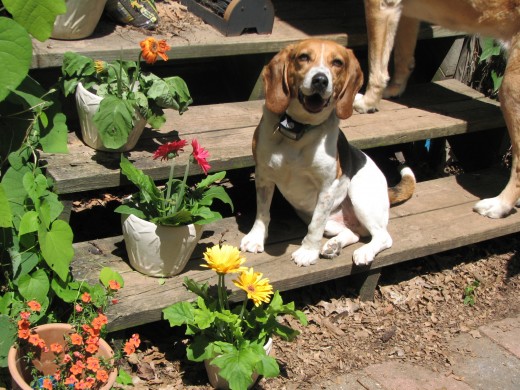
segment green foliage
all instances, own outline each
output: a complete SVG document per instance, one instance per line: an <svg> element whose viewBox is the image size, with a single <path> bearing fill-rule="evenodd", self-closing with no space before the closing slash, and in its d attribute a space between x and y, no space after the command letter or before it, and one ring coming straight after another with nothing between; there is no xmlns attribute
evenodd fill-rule
<svg viewBox="0 0 520 390"><path fill-rule="evenodd" d="M466 305L473 306L476 302L476 290L479 286L480 285L480 281L476 280L464 288L464 298L463 302L465 306Z"/></svg>
<svg viewBox="0 0 520 390"><path fill-rule="evenodd" d="M502 47L495 39L491 38L480 38L481 53L479 57L479 62L481 63L485 61L491 61L494 57L505 56L505 53ZM496 93L499 89L501 85L503 77L503 71L500 75L495 69L491 69L491 76L493 84L493 93Z"/></svg>
<svg viewBox="0 0 520 390"><path fill-rule="evenodd" d="M125 144L131 131L138 120L143 116L153 128L160 128L165 121L164 114L164 109L175 109L181 114L187 110L192 101L187 85L181 77L173 76L162 79L150 73L142 73L140 65L141 52L137 62L119 60L108 63L100 61L96 63L93 59L68 51L64 56L62 68L62 76L60 82L63 93L67 96L75 92L77 86L80 82L87 89L103 98L96 113L93 118L104 146L111 149L117 149Z"/></svg>
<svg viewBox="0 0 520 390"><path fill-rule="evenodd" d="M135 193L127 203L118 207L115 211L122 214L132 214L140 218L159 225L177 226L191 224L206 224L221 219L221 213L210 210L214 200L217 199L233 208L233 203L223 187L213 185L225 178L226 172L224 171L209 175L192 188L186 188L186 174L183 181L172 179L171 174L167 185L161 189L155 185L153 179L137 168L122 154L120 165L122 174L126 176L132 183L138 187L139 192ZM189 164L187 164L186 173L189 169Z"/></svg>
<svg viewBox="0 0 520 390"><path fill-rule="evenodd" d="M264 345L271 336L276 335L286 340L293 340L300 332L278 322L279 315L291 315L303 324L307 325L307 319L303 312L295 309L294 303L284 304L279 292L275 292L268 306L256 306L248 310L246 300L243 305L229 309L229 296L224 284L219 281L216 293L210 294L208 284L200 284L186 277L184 283L187 289L198 296L195 302L182 302L176 303L164 309L163 314L164 318L169 321L170 326L186 326L186 334L194 337L187 349L187 356L189 360L200 362L207 359L220 368L220 376L228 381L231 389L245 389L252 384L251 376L255 372L266 377L276 377L279 373L278 362L272 357L265 354ZM224 305L220 304L219 293L223 296Z"/></svg>

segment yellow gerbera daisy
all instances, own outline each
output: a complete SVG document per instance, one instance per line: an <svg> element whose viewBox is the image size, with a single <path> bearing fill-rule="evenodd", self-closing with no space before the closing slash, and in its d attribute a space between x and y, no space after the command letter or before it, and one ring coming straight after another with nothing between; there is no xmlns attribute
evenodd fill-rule
<svg viewBox="0 0 520 390"><path fill-rule="evenodd" d="M219 274L235 273L244 271L246 268L241 266L246 260L237 248L230 245L215 245L214 247L208 248L204 254L204 258L208 264L201 265L212 269Z"/></svg>
<svg viewBox="0 0 520 390"><path fill-rule="evenodd" d="M269 279L266 278L262 279L263 274L258 272L254 272L253 268L249 268L249 270L242 272L238 279L232 281L235 285L245 291L247 294L248 299L253 300L255 306L259 306L261 302L269 303L270 297L273 293L273 287L269 283Z"/></svg>
<svg viewBox="0 0 520 390"><path fill-rule="evenodd" d="M94 66L96 73L99 73L97 74L104 72L104 71L106 67L106 63L104 61L100 60L96 60L95 62L94 60Z"/></svg>

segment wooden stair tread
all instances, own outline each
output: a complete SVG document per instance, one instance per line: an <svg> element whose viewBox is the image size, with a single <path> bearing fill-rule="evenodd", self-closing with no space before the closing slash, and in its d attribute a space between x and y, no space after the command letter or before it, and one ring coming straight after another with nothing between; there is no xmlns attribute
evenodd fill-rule
<svg viewBox="0 0 520 390"><path fill-rule="evenodd" d="M310 37L320 37L334 40L344 45L353 47L367 44L364 19L363 3L356 0L301 0L296 7L293 0L273 0L275 11L275 19L272 33L264 35L256 34L246 34L236 37L226 37L208 24L184 25L176 36L162 36L155 33L154 37L167 40L172 49L167 53L172 60L201 58L277 52L288 44ZM33 53L32 68L61 67L63 55L66 51L72 51L107 61L118 59L136 60L139 49L139 42L152 34L152 32L145 33L137 29L116 27L114 23L101 19L93 35L83 40L71 41L49 40L42 42L33 39ZM423 24L419 35L421 39L462 35L441 27Z"/></svg>
<svg viewBox="0 0 520 390"><path fill-rule="evenodd" d="M370 267L354 267L352 263L352 252L362 244L357 244L344 248L340 256L332 260L320 259L317 264L309 267L297 267L290 258L290 254L297 248L307 229L292 213L283 217L273 214L265 252L260 254L246 254L247 266L251 266L269 278L275 288L283 291L382 267L520 231L520 213L516 212L503 219L491 219L485 218L472 211L472 206L477 199L497 195L509 178L506 170L491 169L481 173L454 176L418 183L417 190L412 199L401 205L392 208L389 229L394 241L393 247L380 253ZM216 280L213 272L200 267L202 251L207 247L218 243L223 233L227 243L238 246L241 239L252 225L251 215L225 219L205 227L205 232L185 270L179 275L162 280L145 276L131 269L127 261L122 236L74 244L76 253L72 266L75 277L95 282L102 266L110 266L121 273L128 287L121 290L117 297L118 303L110 307L108 311L110 332L155 321L161 320L161 310L172 303L193 298L182 285L182 280L187 276L200 282L207 281L212 285ZM244 297L228 279L228 286L232 289L234 302Z"/></svg>
<svg viewBox="0 0 520 390"><path fill-rule="evenodd" d="M446 80L414 86L407 91L405 98L394 101L383 101L379 113L366 115L355 114L347 120L341 122L341 127L352 144L364 149L496 128L505 126L498 102L487 98L476 91L455 80ZM169 173L169 164L150 158L158 145L171 140L176 131L185 139L197 138L202 146L209 150L212 172L254 166L251 145L253 133L260 120L263 100L192 107L181 116L173 111L168 112L166 123L160 131L146 129L135 149L127 154L136 166L157 180L166 179ZM85 145L74 133L69 133L69 154L43 154L41 159L47 162L47 174L56 182L56 192L64 194L121 186L129 183L119 173L120 153L97 152ZM175 176L183 175L189 153L185 153L177 158ZM200 173L197 167L193 167L192 174Z"/></svg>

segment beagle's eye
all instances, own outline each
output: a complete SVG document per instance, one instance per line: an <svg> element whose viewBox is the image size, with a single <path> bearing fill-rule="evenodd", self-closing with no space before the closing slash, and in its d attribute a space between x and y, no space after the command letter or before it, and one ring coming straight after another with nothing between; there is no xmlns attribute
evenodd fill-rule
<svg viewBox="0 0 520 390"><path fill-rule="evenodd" d="M301 62L309 62L310 60L310 56L308 54L304 53L303 53L298 56L298 60Z"/></svg>
<svg viewBox="0 0 520 390"><path fill-rule="evenodd" d="M332 65L335 67L343 67L344 63L342 60L338 59L334 59L332 62Z"/></svg>

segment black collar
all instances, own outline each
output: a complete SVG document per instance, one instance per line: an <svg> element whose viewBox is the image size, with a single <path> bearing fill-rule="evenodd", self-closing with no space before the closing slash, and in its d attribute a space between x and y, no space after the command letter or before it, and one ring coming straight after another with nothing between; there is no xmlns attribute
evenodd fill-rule
<svg viewBox="0 0 520 390"><path fill-rule="evenodd" d="M294 121L289 115L285 113L281 117L279 122L278 129L280 133L289 138L296 141L301 139L304 134L314 126L308 124L304 124Z"/></svg>

